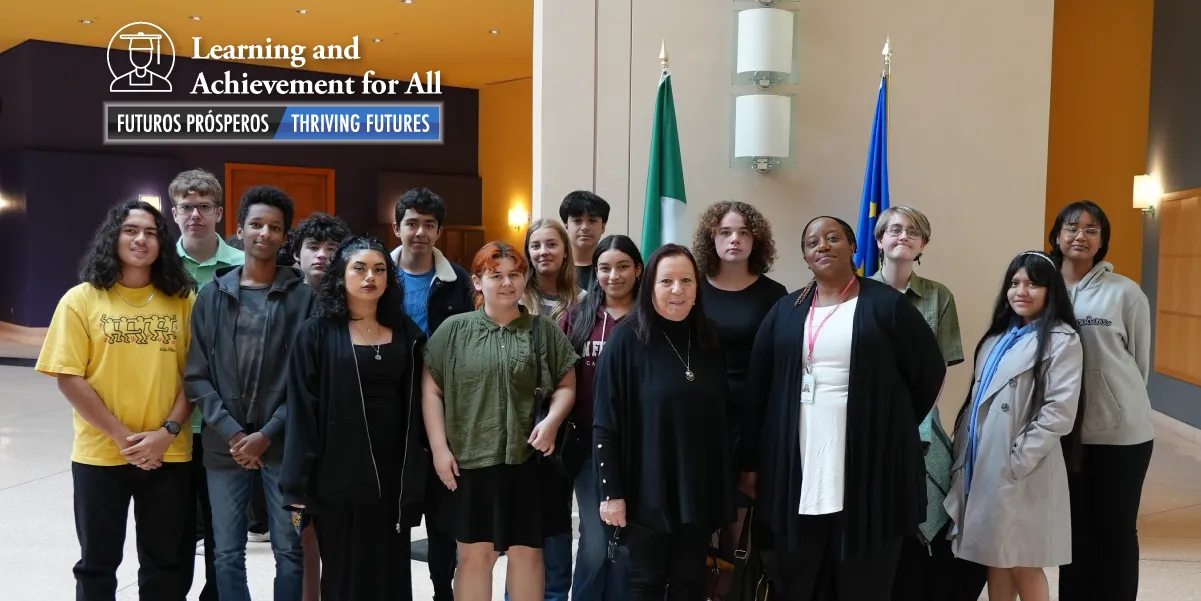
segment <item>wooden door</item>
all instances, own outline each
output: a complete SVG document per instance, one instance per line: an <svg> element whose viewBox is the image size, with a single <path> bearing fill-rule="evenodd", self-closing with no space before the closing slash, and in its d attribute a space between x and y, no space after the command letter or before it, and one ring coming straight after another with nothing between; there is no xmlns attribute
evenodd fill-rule
<svg viewBox="0 0 1201 601"><path fill-rule="evenodd" d="M226 163L225 184L226 191L225 208L226 236L236 233L238 209L241 198L248 189L261 185L272 185L282 190L292 198L295 208L294 225L315 212L335 214L335 200L334 169L232 163Z"/></svg>
<svg viewBox="0 0 1201 601"><path fill-rule="evenodd" d="M485 243L485 231L483 226L449 226L444 226L442 234L435 246L441 250L447 259L462 266L470 271L472 261L476 254Z"/></svg>

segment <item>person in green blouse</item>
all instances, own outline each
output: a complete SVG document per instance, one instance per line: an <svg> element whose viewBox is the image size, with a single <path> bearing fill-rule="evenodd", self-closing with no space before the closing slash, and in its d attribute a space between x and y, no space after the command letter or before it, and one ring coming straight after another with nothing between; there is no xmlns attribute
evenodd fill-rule
<svg viewBox="0 0 1201 601"><path fill-rule="evenodd" d="M905 538L894 580L893 598L929 599L935 601L973 601L980 596L987 578L985 567L954 558L946 535L951 521L942 505L951 479L951 440L942 425L938 405L936 404L919 426L927 478L927 514L916 535ZM912 206L898 205L888 209L879 216L874 233L884 264L871 278L889 285L901 292L921 314L936 336L945 364L949 367L964 362L960 330L954 296L944 284L918 276L914 271L931 237L932 230L928 217Z"/></svg>
<svg viewBox="0 0 1201 601"><path fill-rule="evenodd" d="M570 484L538 459L553 452L558 428L568 416L574 402L576 353L565 334L547 317L532 315L519 303L530 270L521 250L501 242L490 242L479 251L470 265L478 310L449 317L431 337L426 347L422 410L437 476L448 491L437 510L440 522L458 542L459 560L454 589L458 601L489 601L492 597L492 569L501 552L508 558L507 590L512 601L543 601L545 581L542 547L546 538L571 531ZM554 384L546 417L536 423L535 388ZM535 320L540 321L535 341Z"/></svg>

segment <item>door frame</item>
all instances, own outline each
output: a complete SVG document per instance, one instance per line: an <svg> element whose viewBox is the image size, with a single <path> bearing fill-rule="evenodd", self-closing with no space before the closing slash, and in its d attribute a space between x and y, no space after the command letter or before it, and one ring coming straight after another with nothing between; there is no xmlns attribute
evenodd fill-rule
<svg viewBox="0 0 1201 601"><path fill-rule="evenodd" d="M327 193L326 202L327 212L331 215L336 215L335 208L335 170L331 168L320 168L248 163L239 163L225 162L225 205L226 237L235 234L238 228L237 217L238 205L241 198L233 198L231 183L234 171L242 169L258 169L283 173L291 173L313 175L324 175L327 181Z"/></svg>

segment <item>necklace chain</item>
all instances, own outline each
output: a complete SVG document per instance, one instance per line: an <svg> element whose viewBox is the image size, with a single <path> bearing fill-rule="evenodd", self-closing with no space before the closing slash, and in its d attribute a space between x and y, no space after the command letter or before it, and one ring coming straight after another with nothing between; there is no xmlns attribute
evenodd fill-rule
<svg viewBox="0 0 1201 601"><path fill-rule="evenodd" d="M688 381L692 381L695 379L695 375L690 366L690 352L691 332L689 332L687 347L687 359L679 354L676 348L668 335L663 331L664 336L679 359L686 367L685 376Z"/></svg>
<svg viewBox="0 0 1201 601"><path fill-rule="evenodd" d="M154 298L157 291L158 290L154 290L146 301L139 305L136 305L132 303L121 294L119 290L114 287L112 290L128 305L135 308L139 308L144 307L150 303Z"/></svg>
<svg viewBox="0 0 1201 601"><path fill-rule="evenodd" d="M375 354L374 358L378 361L382 359L381 351L382 343L377 345L372 343L361 331L357 332L367 345L371 347L375 350ZM368 333L371 333L371 328L368 328Z"/></svg>

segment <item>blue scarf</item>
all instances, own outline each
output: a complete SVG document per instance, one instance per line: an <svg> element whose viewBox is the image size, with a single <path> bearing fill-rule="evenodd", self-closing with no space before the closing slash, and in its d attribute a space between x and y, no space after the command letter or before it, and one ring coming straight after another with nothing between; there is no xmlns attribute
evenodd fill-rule
<svg viewBox="0 0 1201 601"><path fill-rule="evenodd" d="M979 411L985 399L985 394L991 383L1000 363L1009 350L1019 342L1024 335L1033 331L1034 321L1030 324L1020 327L1016 324L1009 329L993 348L983 368L979 385L971 410L968 432L968 446L967 450L965 494L970 492L975 461L977 457L979 442Z"/></svg>

